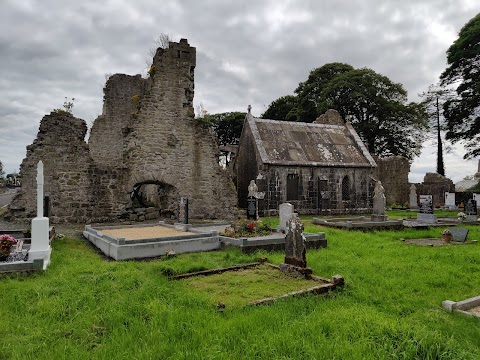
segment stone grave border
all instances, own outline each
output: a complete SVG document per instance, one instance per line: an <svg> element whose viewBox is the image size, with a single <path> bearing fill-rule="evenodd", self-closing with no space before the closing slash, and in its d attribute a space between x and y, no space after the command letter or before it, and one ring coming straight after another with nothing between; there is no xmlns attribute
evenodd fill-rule
<svg viewBox="0 0 480 360"><path fill-rule="evenodd" d="M480 318L480 313L469 312L469 310L480 306L480 296L475 296L477 297L470 298L462 301L456 302L449 300L445 300L441 303L443 308L450 312L455 312L463 314L469 316Z"/></svg>
<svg viewBox="0 0 480 360"><path fill-rule="evenodd" d="M32 260L24 260L8 262L0 262L0 274L4 273L25 272L29 272L44 271L44 259L34 259ZM28 233L28 230L6 230L4 231L0 230L0 234L9 234ZM17 238L23 241L23 250L29 250L31 238ZM50 244L54 239L56 235L54 227L49 227L49 238Z"/></svg>
<svg viewBox="0 0 480 360"><path fill-rule="evenodd" d="M231 223L199 224L166 224L163 220L155 223L127 225L103 226L96 226L86 225L82 235L99 249L105 255L118 261L123 260L160 257L173 250L176 254L195 252L220 250L234 246L247 253L260 249L271 251L283 250L285 246L285 234L280 232L265 236L246 238L232 238L219 235L217 231L207 230L202 230L203 227L209 227L213 225L227 225ZM192 235L181 235L168 237L128 240L113 237L102 233L103 229L109 229L152 227L153 226L162 226L181 231L186 231L196 233ZM306 240L306 247L315 249L328 247L325 233L320 232L315 234L304 233Z"/></svg>
<svg viewBox="0 0 480 360"><path fill-rule="evenodd" d="M344 278L338 275L336 275L329 279L314 275L308 275L305 280L310 280L314 283L322 283L318 285L292 292L272 297L265 298L252 301L246 306L255 306L272 303L278 300L290 297L295 297L304 296L309 294L313 294L317 295L326 293L331 290L333 290L338 286L344 286ZM267 259L263 258L258 262L232 266L230 267L214 269L182 274L171 276L170 279L175 280L179 280L199 276L207 276L224 273L230 271L236 271L246 269L251 269L263 264L265 264L270 267L279 271L281 271L279 266L269 263Z"/></svg>
<svg viewBox="0 0 480 360"><path fill-rule="evenodd" d="M312 219L312 223L318 225L329 227L337 228L347 230L353 230L372 231L384 229L393 230L402 230L404 227L403 220L394 220L376 221L372 221L370 217L361 216L363 217L339 218L324 219L314 218Z"/></svg>

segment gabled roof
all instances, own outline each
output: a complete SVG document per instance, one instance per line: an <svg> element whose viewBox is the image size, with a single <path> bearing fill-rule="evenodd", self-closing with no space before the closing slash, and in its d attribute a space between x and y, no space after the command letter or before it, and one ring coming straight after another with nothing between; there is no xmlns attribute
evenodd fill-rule
<svg viewBox="0 0 480 360"><path fill-rule="evenodd" d="M350 123L339 125L281 121L255 118L248 112L247 120L260 156L264 164L304 166L330 166L353 167L373 167L377 166L367 149Z"/></svg>

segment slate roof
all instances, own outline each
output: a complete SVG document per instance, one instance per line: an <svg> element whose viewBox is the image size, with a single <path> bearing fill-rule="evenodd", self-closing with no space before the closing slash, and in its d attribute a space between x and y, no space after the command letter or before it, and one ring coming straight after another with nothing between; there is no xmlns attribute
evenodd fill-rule
<svg viewBox="0 0 480 360"><path fill-rule="evenodd" d="M376 167L376 164L351 124L337 125L280 121L256 118L247 113L247 120L256 143L257 149L264 164L304 166L330 166L353 167Z"/></svg>

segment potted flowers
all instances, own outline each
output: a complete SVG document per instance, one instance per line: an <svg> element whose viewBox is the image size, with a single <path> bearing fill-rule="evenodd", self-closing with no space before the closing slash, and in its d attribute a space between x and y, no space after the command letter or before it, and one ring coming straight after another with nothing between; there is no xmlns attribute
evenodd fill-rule
<svg viewBox="0 0 480 360"><path fill-rule="evenodd" d="M446 229L442 231L442 238L445 243L450 243L452 241L453 237L452 233L447 229Z"/></svg>
<svg viewBox="0 0 480 360"><path fill-rule="evenodd" d="M11 250L11 247L17 243L17 240L11 236L6 234L2 234L4 235L0 235L0 261L5 261L10 254Z"/></svg>

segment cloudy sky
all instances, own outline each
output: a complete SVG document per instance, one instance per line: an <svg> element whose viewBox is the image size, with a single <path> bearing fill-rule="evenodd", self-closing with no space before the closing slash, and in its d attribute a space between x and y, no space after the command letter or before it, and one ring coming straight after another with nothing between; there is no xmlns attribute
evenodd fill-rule
<svg viewBox="0 0 480 360"><path fill-rule="evenodd" d="M89 126L101 112L103 91L106 73L145 74L154 40L162 33L168 34L176 41L185 37L197 50L195 105L202 103L208 112L243 111L251 104L253 114L259 116L271 102L281 96L292 94L299 82L305 80L311 70L330 62L345 62L357 68L368 67L404 85L412 102L432 83L437 82L440 74L446 67L446 50L456 38L460 28L480 11L480 2L476 0L365 0L357 1L335 0L273 1L167 0L85 0L79 1L57 0L1 0L0 27L0 158L7 173L17 171L29 145L35 139L41 118L55 108L61 108L65 97L75 98L73 113L86 121ZM452 153L444 155L447 175L455 182L477 171L477 161L462 161L463 149L457 146ZM420 182L426 172L435 171L435 149L427 143L421 156L412 163L410 181Z"/></svg>

